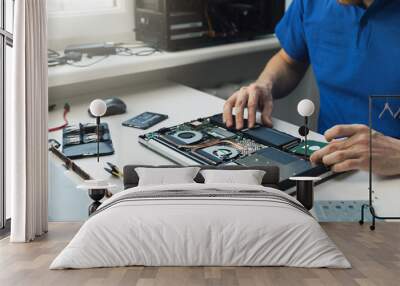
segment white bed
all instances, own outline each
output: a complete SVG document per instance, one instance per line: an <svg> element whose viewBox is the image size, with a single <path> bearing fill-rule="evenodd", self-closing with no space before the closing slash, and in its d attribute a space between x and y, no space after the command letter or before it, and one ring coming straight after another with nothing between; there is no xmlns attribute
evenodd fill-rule
<svg viewBox="0 0 400 286"><path fill-rule="evenodd" d="M315 219L293 198L277 190L260 186L231 184L193 184L138 187L121 192L105 202L95 214L87 221L69 244L53 262L49 268L54 269L135 266L269 266L351 268L350 264L326 234Z"/></svg>

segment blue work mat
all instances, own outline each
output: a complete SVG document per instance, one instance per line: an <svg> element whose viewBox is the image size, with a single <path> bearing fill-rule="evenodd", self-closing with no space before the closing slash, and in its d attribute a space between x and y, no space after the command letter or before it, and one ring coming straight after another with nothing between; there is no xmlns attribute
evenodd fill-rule
<svg viewBox="0 0 400 286"><path fill-rule="evenodd" d="M319 222L359 222L361 218L361 209L363 204L368 204L368 201L316 201L314 204L314 211ZM368 209L366 207L365 211L364 222L372 222L372 217Z"/></svg>

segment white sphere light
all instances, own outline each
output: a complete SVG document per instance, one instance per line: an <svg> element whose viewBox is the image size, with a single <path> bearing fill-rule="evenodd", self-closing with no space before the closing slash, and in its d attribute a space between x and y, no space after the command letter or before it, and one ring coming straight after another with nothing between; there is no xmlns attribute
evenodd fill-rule
<svg viewBox="0 0 400 286"><path fill-rule="evenodd" d="M297 108L299 114L304 117L309 117L313 115L315 111L315 107L314 103L311 100L305 99L301 101L300 101Z"/></svg>
<svg viewBox="0 0 400 286"><path fill-rule="evenodd" d="M92 115L96 117L100 117L104 116L107 110L107 106L105 102L104 101L100 99L95 99L97 100L92 101L90 105L90 111Z"/></svg>

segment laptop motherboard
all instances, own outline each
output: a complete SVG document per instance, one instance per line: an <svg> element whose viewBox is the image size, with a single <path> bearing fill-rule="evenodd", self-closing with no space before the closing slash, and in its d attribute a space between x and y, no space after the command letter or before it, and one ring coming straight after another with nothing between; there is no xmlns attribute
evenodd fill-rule
<svg viewBox="0 0 400 286"><path fill-rule="evenodd" d="M213 116L199 119L168 128L163 128L157 131L146 134L139 137L139 142L172 161L182 165L236 165L249 167L260 166L278 166L280 170L280 189L285 190L291 188L296 184L288 179L294 176L315 176L326 177L332 174L326 166L315 166L309 162L308 157L314 152L324 147L327 143L309 141L307 154L305 155L305 144L301 139L275 129L257 125L253 129L246 128L242 130L228 129L223 122L222 113Z"/></svg>

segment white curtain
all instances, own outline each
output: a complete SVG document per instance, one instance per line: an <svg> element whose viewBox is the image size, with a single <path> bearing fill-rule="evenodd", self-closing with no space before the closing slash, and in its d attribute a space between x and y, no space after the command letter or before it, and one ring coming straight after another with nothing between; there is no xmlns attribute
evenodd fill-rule
<svg viewBox="0 0 400 286"><path fill-rule="evenodd" d="M48 120L47 49L47 25L46 0L16 0L15 5L14 41L13 58L14 62L12 90L10 98L6 98L6 165L6 187L10 189L11 195L11 233L10 242L30 242L47 231L48 223L47 205L48 181L47 125Z"/></svg>

